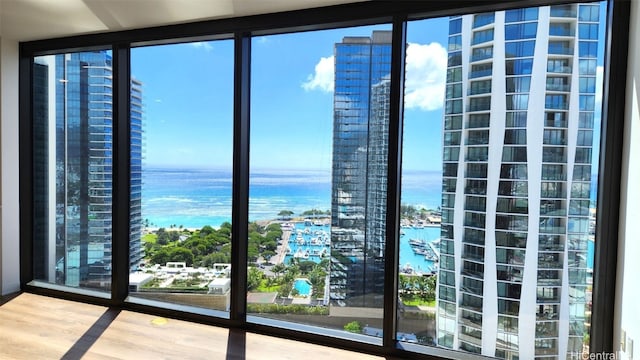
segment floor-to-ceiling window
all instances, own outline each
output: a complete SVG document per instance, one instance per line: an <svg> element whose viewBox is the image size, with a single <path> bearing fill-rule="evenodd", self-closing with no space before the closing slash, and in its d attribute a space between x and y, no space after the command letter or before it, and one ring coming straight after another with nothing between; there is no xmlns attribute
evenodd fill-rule
<svg viewBox="0 0 640 360"><path fill-rule="evenodd" d="M35 57L33 61L33 121L35 130L34 137L34 249L33 256L34 280L50 284L109 292L111 283L112 241L111 215L112 181L112 53L106 50L97 50Z"/></svg>
<svg viewBox="0 0 640 360"><path fill-rule="evenodd" d="M136 244L140 256L131 265L129 280L131 301L154 300L158 306L181 305L224 312L229 311L232 237L231 230L232 162L233 156L233 93L229 91L233 86L233 40L218 40L132 48L131 53L132 95L130 124L131 130L131 204L138 206L130 221L131 230L130 245Z"/></svg>
<svg viewBox="0 0 640 360"><path fill-rule="evenodd" d="M381 337L384 295L384 265L389 92L391 55L391 33L389 24L300 33L254 37L252 41L251 100L251 159L249 200L248 313L264 318L284 320L319 326L348 333Z"/></svg>
<svg viewBox="0 0 640 360"><path fill-rule="evenodd" d="M32 229L31 286L55 288L62 291L95 290L104 297L114 296L113 286L129 285L120 302L137 306L175 310L204 317L230 319L229 324L294 330L425 353L445 349L502 358L569 358L589 350L593 285L597 189L606 21L606 3L580 3L480 12L426 19L411 13L404 33L399 19L371 20L365 23L317 24L317 28L276 29L280 24L264 25L255 33L230 26L224 40L202 41L163 39L162 44L125 35L126 50L34 51L30 56L32 173ZM127 269L117 263L113 245L126 245ZM127 214L127 239L117 230L112 218ZM121 204L122 180L127 179L127 207ZM126 78L127 96L112 89ZM235 200L246 180L245 205ZM390 138L401 117L402 127L397 139ZM404 69L402 82L392 76L398 67ZM116 171L125 160L129 168L126 175ZM128 149L124 156L115 144L125 142ZM127 137L113 129L127 124ZM126 99L127 111L113 105Z"/></svg>
<svg viewBox="0 0 640 360"><path fill-rule="evenodd" d="M601 109L596 103L604 90L598 72L602 70L605 9L601 2L537 7L424 20L409 23L406 68L400 253L398 337L426 344L502 358L573 358L588 348L594 257L598 144ZM416 61L420 45L411 39L431 37L419 64L431 64L432 85L419 78ZM416 83L425 91L437 86L439 103L417 102ZM430 190L430 197L417 198L416 183L423 191L439 179L441 186ZM424 318L417 336L408 335L412 318ZM448 28L448 32L428 31L435 27ZM422 171L420 182L416 180L416 168ZM439 132L420 130L438 126ZM535 326L526 326L528 319L535 319Z"/></svg>

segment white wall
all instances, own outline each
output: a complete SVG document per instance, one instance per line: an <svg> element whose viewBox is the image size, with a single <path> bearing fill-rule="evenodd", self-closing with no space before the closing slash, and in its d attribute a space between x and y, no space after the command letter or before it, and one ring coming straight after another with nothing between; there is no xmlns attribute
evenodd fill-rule
<svg viewBox="0 0 640 360"><path fill-rule="evenodd" d="M2 295L18 291L20 287L19 278L19 190L18 137L18 62L19 58L18 43L9 39L0 38L0 155L0 241L0 291Z"/></svg>
<svg viewBox="0 0 640 360"><path fill-rule="evenodd" d="M614 344L620 344L622 340L621 336L624 329L626 339L632 339L634 343L633 358L640 359L640 309L638 301L640 297L640 282L636 279L640 271L640 143L640 49L638 39L640 39L640 4L634 0L631 4L630 35L630 42L628 64L624 143L623 148L623 165L621 180L621 194L618 263L618 278L616 292L616 310L614 322ZM631 359L629 345L624 352L619 345L622 356L618 359Z"/></svg>

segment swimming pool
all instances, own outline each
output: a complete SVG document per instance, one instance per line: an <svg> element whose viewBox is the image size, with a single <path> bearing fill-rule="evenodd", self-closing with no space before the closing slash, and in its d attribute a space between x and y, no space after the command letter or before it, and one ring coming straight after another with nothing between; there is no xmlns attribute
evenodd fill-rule
<svg viewBox="0 0 640 360"><path fill-rule="evenodd" d="M293 287L297 290L299 295L304 296L309 296L311 293L311 284L308 279L304 278L297 278L299 279L295 279Z"/></svg>

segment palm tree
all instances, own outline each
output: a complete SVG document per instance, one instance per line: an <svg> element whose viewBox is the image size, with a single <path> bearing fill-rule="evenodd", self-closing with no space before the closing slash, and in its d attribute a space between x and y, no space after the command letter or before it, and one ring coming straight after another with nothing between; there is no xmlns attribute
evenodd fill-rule
<svg viewBox="0 0 640 360"><path fill-rule="evenodd" d="M275 265L271 268L271 271L276 275L276 279L278 279L282 273L286 270L287 267L284 264L280 263Z"/></svg>
<svg viewBox="0 0 640 360"><path fill-rule="evenodd" d="M250 267L248 272L247 275L247 286L249 291L252 290L257 289L260 285L262 281L263 276L264 276L262 272L258 269L254 267Z"/></svg>

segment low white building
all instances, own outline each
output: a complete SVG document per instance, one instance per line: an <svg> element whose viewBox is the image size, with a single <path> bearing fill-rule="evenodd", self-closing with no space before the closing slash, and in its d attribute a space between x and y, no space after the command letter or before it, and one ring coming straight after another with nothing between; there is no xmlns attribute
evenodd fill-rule
<svg viewBox="0 0 640 360"><path fill-rule="evenodd" d="M211 294L218 294L222 295L227 293L230 289L230 279L228 278L217 278L213 280L208 285L209 289L208 293Z"/></svg>
<svg viewBox="0 0 640 360"><path fill-rule="evenodd" d="M130 292L139 292L142 286L143 286L154 278L153 274L140 272L136 272L134 273L130 273L129 282L129 286Z"/></svg>

